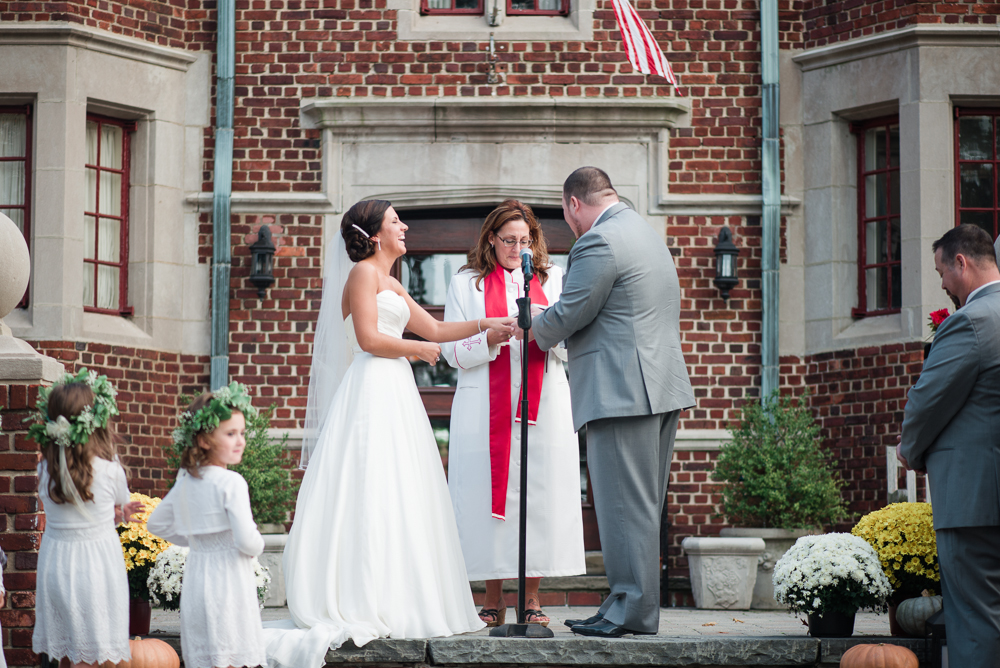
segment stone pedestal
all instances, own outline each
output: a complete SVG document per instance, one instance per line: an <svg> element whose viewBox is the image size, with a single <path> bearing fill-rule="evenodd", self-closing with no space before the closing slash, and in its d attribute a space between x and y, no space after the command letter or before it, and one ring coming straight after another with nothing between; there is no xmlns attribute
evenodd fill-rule
<svg viewBox="0 0 1000 668"><path fill-rule="evenodd" d="M689 537L683 540L682 547L688 558L693 596L697 607L704 609L749 609L756 580L758 558L765 550L765 542L760 538L707 538Z"/></svg>
<svg viewBox="0 0 1000 668"><path fill-rule="evenodd" d="M271 577L270 589L264 603L264 607L285 607L287 599L282 563L283 559L283 551L289 535L282 533L267 533L263 535L265 544L264 551L259 558L260 563L269 570Z"/></svg>
<svg viewBox="0 0 1000 668"><path fill-rule="evenodd" d="M809 535L810 531L806 530L791 530L768 528L729 528L721 530L720 536L727 537L749 538L754 537L763 539L765 546L765 550L758 559L756 582L754 586L751 608L756 609L787 609L787 606L779 603L774 599L773 573L774 565L795 542L801 536Z"/></svg>

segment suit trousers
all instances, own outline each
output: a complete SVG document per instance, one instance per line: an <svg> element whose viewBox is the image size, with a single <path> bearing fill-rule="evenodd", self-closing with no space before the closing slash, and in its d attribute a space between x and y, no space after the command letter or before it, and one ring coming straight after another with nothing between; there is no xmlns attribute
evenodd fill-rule
<svg viewBox="0 0 1000 668"><path fill-rule="evenodd" d="M680 411L659 414L594 420L587 423L587 455L604 561L611 593L600 609L607 621L633 631L654 633L658 630L660 599L660 519L667 488L674 443Z"/></svg>
<svg viewBox="0 0 1000 668"><path fill-rule="evenodd" d="M995 668L1000 666L1000 526L978 526L936 530L936 539L942 582L949 666L960 668Z"/></svg>

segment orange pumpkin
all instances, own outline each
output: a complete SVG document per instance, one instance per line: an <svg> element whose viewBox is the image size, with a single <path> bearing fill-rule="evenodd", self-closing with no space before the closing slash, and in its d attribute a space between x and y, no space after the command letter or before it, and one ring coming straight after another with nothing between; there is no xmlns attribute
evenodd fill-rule
<svg viewBox="0 0 1000 668"><path fill-rule="evenodd" d="M890 644L861 644L848 649L843 655L840 662L840 668L919 668L919 661L916 655L907 648Z"/></svg>
<svg viewBox="0 0 1000 668"><path fill-rule="evenodd" d="M120 664L118 668L180 668L180 660L175 650L168 644L161 640L150 638L144 639L138 637L129 641L132 658L131 662Z"/></svg>

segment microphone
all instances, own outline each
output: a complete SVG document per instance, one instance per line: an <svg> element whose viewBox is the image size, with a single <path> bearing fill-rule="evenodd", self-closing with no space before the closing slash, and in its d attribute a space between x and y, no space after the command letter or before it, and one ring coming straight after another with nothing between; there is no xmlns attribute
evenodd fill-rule
<svg viewBox="0 0 1000 668"><path fill-rule="evenodd" d="M526 280L531 278L534 274L533 263L533 254L530 248L522 248L520 253L522 268Z"/></svg>

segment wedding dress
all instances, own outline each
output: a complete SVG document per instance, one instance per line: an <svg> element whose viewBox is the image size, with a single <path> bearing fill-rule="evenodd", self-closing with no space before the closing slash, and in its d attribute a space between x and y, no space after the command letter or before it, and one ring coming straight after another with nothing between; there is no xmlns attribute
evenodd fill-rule
<svg viewBox="0 0 1000 668"><path fill-rule="evenodd" d="M283 562L291 621L265 624L269 668L318 668L325 663L326 650L350 639L359 647L376 638L421 638L446 636L483 629L472 599L449 494L437 445L406 358L382 358L360 351L349 315L345 323L354 358L336 391L301 484ZM400 339L410 316L407 303L400 295L388 290L377 294L378 331Z"/></svg>

